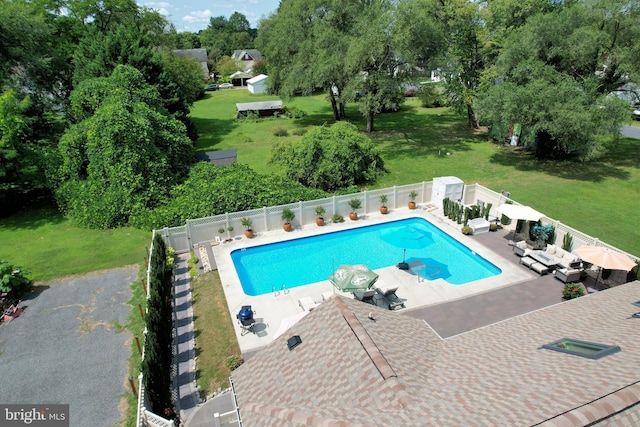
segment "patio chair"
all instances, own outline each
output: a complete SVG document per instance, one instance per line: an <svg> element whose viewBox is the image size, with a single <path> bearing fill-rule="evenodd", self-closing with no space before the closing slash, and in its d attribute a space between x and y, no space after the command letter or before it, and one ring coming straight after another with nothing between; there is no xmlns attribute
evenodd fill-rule
<svg viewBox="0 0 640 427"><path fill-rule="evenodd" d="M365 291L359 291L353 292L354 298L360 301L367 302L365 303L375 304L374 299L375 293L376 295L376 290L369 290Z"/></svg>
<svg viewBox="0 0 640 427"><path fill-rule="evenodd" d="M311 297L306 296L299 299L298 302L299 306L304 310L302 311L310 311L317 307L320 303L316 303Z"/></svg>
<svg viewBox="0 0 640 427"><path fill-rule="evenodd" d="M567 283L579 281L581 276L582 270L578 269L571 269L564 268L560 269L557 269L555 274L556 278L560 280L564 283Z"/></svg>
<svg viewBox="0 0 640 427"><path fill-rule="evenodd" d="M396 291L397 291L399 287L397 286L393 287L386 285L383 284L381 287L379 283L378 282L378 286L375 287L374 290L385 298L391 296L397 298Z"/></svg>
<svg viewBox="0 0 640 427"><path fill-rule="evenodd" d="M513 246L513 251L516 255L521 256L521 257L526 255L528 247L525 240L517 242Z"/></svg>

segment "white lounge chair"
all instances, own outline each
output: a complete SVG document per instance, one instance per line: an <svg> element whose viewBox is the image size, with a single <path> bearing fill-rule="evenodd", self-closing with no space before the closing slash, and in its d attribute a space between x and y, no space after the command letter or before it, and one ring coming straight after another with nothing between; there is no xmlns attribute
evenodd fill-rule
<svg viewBox="0 0 640 427"><path fill-rule="evenodd" d="M315 302L312 298L307 296L308 297L303 297L298 300L299 307L300 306L303 310L304 311L310 311L317 307L320 304Z"/></svg>

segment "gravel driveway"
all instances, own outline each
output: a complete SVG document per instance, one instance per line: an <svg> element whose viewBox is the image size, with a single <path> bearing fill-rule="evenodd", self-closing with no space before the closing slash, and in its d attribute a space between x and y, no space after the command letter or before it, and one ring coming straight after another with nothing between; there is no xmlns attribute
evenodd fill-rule
<svg viewBox="0 0 640 427"><path fill-rule="evenodd" d="M70 426L117 426L122 418L118 408L122 395L130 391L127 379L127 359L130 354L130 334L125 330L118 331L115 324L124 325L132 309L126 302L131 298L130 284L137 278L138 265L51 281L39 288L41 292L32 294L24 298L21 304L25 309L22 315L8 323L0 325L0 377L4 383L0 403L9 404L70 404Z"/></svg>

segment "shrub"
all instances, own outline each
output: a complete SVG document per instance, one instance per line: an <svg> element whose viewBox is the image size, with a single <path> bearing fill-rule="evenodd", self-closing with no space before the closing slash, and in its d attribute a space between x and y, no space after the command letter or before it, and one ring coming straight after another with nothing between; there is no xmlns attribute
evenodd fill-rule
<svg viewBox="0 0 640 427"><path fill-rule="evenodd" d="M231 371L235 370L236 368L240 366L244 363L244 359L239 355L234 355L229 357L225 360L225 364L227 368Z"/></svg>
<svg viewBox="0 0 640 427"><path fill-rule="evenodd" d="M307 133L307 129L301 128L297 128L299 129L296 129L292 132L294 135L301 136Z"/></svg>
<svg viewBox="0 0 640 427"><path fill-rule="evenodd" d="M332 217L332 222L337 223L339 223L344 222L344 218L343 216L338 214L334 214Z"/></svg>
<svg viewBox="0 0 640 427"><path fill-rule="evenodd" d="M563 240L563 244L562 247L565 251L569 251L569 253L572 249L573 243L573 239L571 235L567 232L564 236Z"/></svg>
<svg viewBox="0 0 640 427"><path fill-rule="evenodd" d="M286 127L282 126L277 126L273 128L272 127L271 131L274 136L279 137L284 137L288 136L288 130Z"/></svg>
<svg viewBox="0 0 640 427"><path fill-rule="evenodd" d="M329 126L318 126L305 133L299 140L282 142L273 146L270 162L278 165L282 168L289 179L296 181L307 187L331 191L353 185L363 185L374 181L380 173L384 172L384 162L378 150L373 143L370 138L360 133L355 125L344 122L339 122Z"/></svg>
<svg viewBox="0 0 640 427"><path fill-rule="evenodd" d="M464 235L472 235L473 233L473 229L471 227L467 226L463 226L461 230Z"/></svg>
<svg viewBox="0 0 640 427"><path fill-rule="evenodd" d="M15 266L4 260L0 260L0 291L8 294L12 297L20 296L32 284L32 280L27 277L29 273L22 270L21 267Z"/></svg>
<svg viewBox="0 0 640 427"><path fill-rule="evenodd" d="M563 288L562 294L564 299L572 299L577 298L584 295L584 290L582 286L578 283L566 283Z"/></svg>
<svg viewBox="0 0 640 427"><path fill-rule="evenodd" d="M166 249L167 265L167 269L169 270L173 270L174 266L175 256L175 250L172 246L167 246Z"/></svg>

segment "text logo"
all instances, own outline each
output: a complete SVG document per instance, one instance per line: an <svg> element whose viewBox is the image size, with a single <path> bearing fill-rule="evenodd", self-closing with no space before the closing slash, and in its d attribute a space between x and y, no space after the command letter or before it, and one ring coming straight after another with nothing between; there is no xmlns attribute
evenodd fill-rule
<svg viewBox="0 0 640 427"><path fill-rule="evenodd" d="M0 427L28 426L41 427L69 427L69 404L63 404L47 405L43 404L0 404Z"/></svg>

